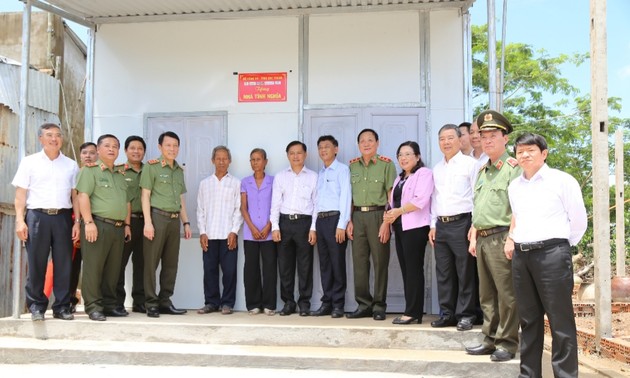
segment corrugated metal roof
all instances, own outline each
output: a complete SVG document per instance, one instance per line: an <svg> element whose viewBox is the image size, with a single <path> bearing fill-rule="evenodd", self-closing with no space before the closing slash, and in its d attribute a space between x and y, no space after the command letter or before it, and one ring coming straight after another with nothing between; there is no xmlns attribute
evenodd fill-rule
<svg viewBox="0 0 630 378"><path fill-rule="evenodd" d="M55 78L36 70L31 69L29 72L29 106L51 113L57 114L59 110L59 81ZM21 64L17 62L4 57L0 57L0 104L4 104L8 107L15 113L19 113L20 89L21 74L20 69Z"/></svg>
<svg viewBox="0 0 630 378"><path fill-rule="evenodd" d="M468 9L475 0L105 0L34 0L33 5L39 3L54 7L62 11L96 24L130 22L157 21L181 18L209 18L218 17L222 18L256 16L293 13L324 13L356 11L375 11L421 9L444 7L455 7Z"/></svg>

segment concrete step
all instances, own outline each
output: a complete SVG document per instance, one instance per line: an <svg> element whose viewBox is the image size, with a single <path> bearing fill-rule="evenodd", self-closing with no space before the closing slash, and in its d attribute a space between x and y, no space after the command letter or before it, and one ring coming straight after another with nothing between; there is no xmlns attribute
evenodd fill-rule
<svg viewBox="0 0 630 378"><path fill-rule="evenodd" d="M29 315L18 319L0 319L0 358L8 364L51 363L74 364L78 363L133 365L242 367L261 368L380 372L394 372L442 377L505 377L518 375L518 359L505 363L492 363L488 356L469 356L464 351L465 346L478 344L482 337L478 327L469 332L457 332L454 327L442 329L431 328L429 324L435 318L426 316L424 324L401 326L391 324L392 315L388 316L389 321L377 322L371 319L338 319L291 316L285 317L251 316L243 312L227 316L221 314L172 316L164 315L154 320L138 313L124 318L109 318L104 322L92 322L82 313L77 313L75 321L63 321L49 317L43 322L31 322Z"/></svg>

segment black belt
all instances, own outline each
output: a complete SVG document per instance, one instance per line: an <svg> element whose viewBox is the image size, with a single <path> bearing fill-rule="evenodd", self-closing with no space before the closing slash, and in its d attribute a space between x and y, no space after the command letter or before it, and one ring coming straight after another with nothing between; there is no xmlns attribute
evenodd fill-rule
<svg viewBox="0 0 630 378"><path fill-rule="evenodd" d="M301 214L280 214L280 218L282 219L295 220L310 218L312 218L312 216L311 215Z"/></svg>
<svg viewBox="0 0 630 378"><path fill-rule="evenodd" d="M535 242L521 243L515 243L515 250L519 251L524 252L535 250L552 247L565 243L569 243L567 239L556 238L550 239L542 241Z"/></svg>
<svg viewBox="0 0 630 378"><path fill-rule="evenodd" d="M95 220L103 222L109 224L113 225L115 227L123 227L125 224L124 220L115 220L107 218L99 217L101 216L92 215L92 218Z"/></svg>
<svg viewBox="0 0 630 378"><path fill-rule="evenodd" d="M320 212L318 214L318 218L324 218L333 216L340 215L340 211L338 211L334 210L336 211L332 211Z"/></svg>
<svg viewBox="0 0 630 378"><path fill-rule="evenodd" d="M68 208L54 209L48 209L38 208L36 209L29 209L35 211L49 215L56 215L61 214L72 211L73 210Z"/></svg>
<svg viewBox="0 0 630 378"><path fill-rule="evenodd" d="M470 213L463 213L459 214L451 216L437 216L437 218L440 222L445 223L447 223L459 220L465 217L470 216Z"/></svg>
<svg viewBox="0 0 630 378"><path fill-rule="evenodd" d="M139 212L140 213L131 213L131 218L144 218L144 217L143 213Z"/></svg>
<svg viewBox="0 0 630 378"><path fill-rule="evenodd" d="M164 216L168 217L172 219L176 219L179 218L180 214L179 212L172 212L166 211L153 207L151 207L151 211Z"/></svg>
<svg viewBox="0 0 630 378"><path fill-rule="evenodd" d="M354 211L365 212L377 211L381 210L385 210L385 206L355 206L353 207Z"/></svg>
<svg viewBox="0 0 630 378"><path fill-rule="evenodd" d="M495 234L510 230L508 226L496 226L498 227L488 228L490 229L477 230L477 235L479 236L486 237Z"/></svg>

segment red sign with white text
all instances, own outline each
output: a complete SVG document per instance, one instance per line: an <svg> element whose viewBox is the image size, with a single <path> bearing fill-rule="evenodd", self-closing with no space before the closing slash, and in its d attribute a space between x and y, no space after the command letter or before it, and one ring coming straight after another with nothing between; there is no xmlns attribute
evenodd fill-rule
<svg viewBox="0 0 630 378"><path fill-rule="evenodd" d="M238 102L283 102L287 100L287 72L280 72L278 73L247 73L239 74L238 97Z"/></svg>

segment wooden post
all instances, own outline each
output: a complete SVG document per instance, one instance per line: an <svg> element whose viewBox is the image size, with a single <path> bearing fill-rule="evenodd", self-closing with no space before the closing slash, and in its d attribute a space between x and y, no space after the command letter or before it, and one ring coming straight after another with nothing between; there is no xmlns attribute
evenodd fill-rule
<svg viewBox="0 0 630 378"><path fill-rule="evenodd" d="M594 240L593 244L595 261L595 310L596 320L595 329L596 347L600 349L602 338L612 338L611 325L611 279L610 246L609 191L608 127L607 86L607 47L606 24L606 0L590 0L591 103L593 180L593 226Z"/></svg>
<svg viewBox="0 0 630 378"><path fill-rule="evenodd" d="M615 184L616 221L616 276L621 277L626 277L625 254L625 227L624 210L625 206L624 199L624 179L623 175L624 171L624 155L623 132L621 127L615 132L615 175L616 179Z"/></svg>

